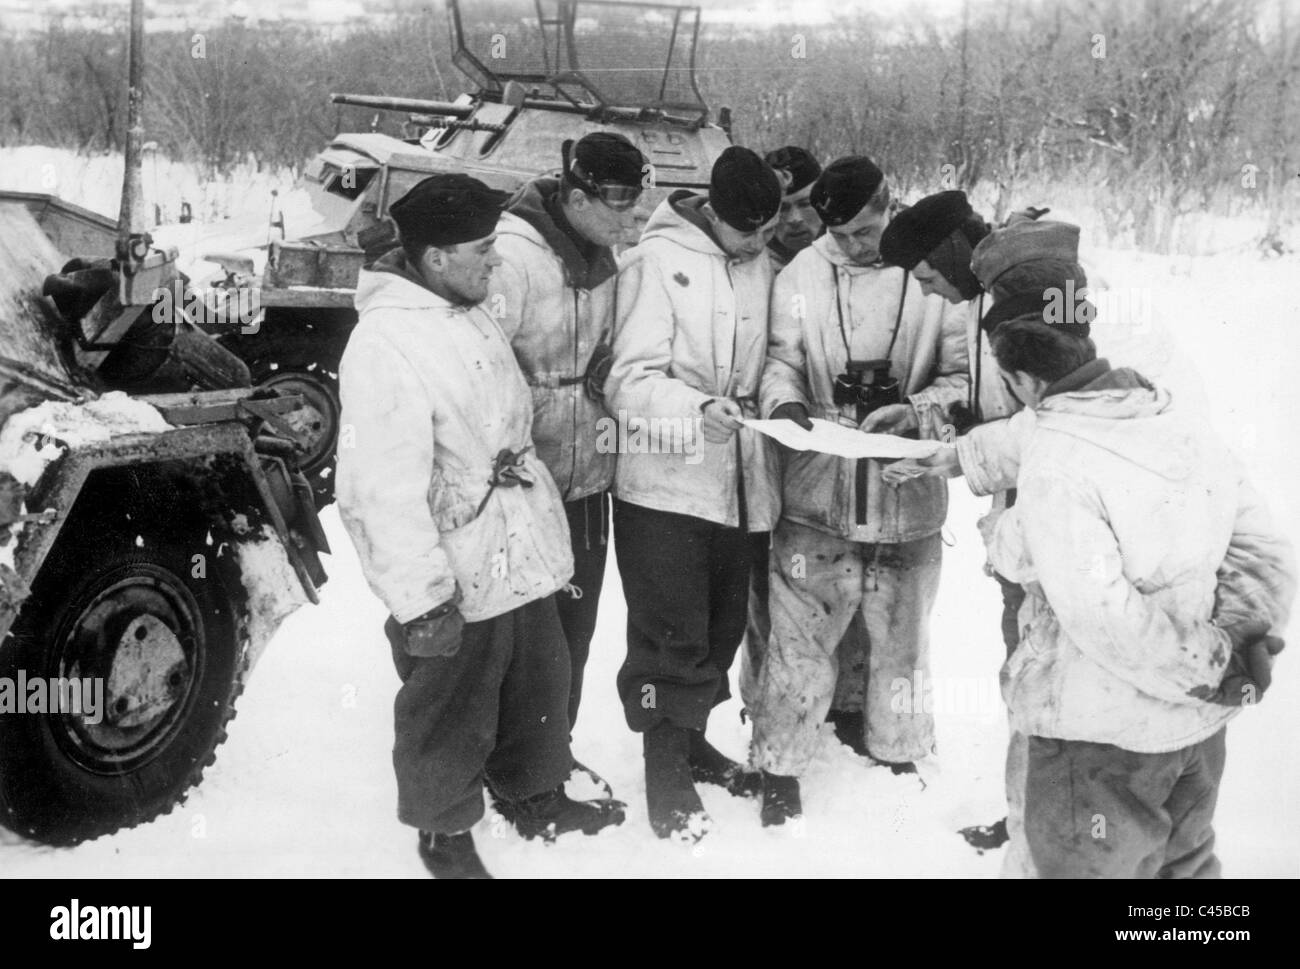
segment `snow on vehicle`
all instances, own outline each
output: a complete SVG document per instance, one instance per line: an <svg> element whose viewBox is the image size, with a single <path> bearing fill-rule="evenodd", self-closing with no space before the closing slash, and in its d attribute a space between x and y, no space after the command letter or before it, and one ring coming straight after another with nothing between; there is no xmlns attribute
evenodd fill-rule
<svg viewBox="0 0 1300 969"><path fill-rule="evenodd" d="M77 238L44 231L28 199L0 199L0 822L28 837L66 845L144 822L171 809L212 763L245 678L281 618L303 602L314 601L326 577L317 554L328 550L306 480L297 469L302 399L251 387L247 367L195 324L172 294L182 292L173 251L158 249L138 228L140 0L134 0L128 172L115 255L111 260L65 259L51 238Z"/></svg>

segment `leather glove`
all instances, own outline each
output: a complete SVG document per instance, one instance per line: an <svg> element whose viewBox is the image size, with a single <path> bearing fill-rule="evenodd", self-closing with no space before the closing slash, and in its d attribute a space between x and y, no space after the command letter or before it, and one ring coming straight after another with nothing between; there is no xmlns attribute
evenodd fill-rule
<svg viewBox="0 0 1300 969"><path fill-rule="evenodd" d="M955 402L949 407L948 418L958 435L962 435L979 423L973 410L965 402Z"/></svg>
<svg viewBox="0 0 1300 969"><path fill-rule="evenodd" d="M1271 684L1271 670L1273 659L1284 647L1284 641L1278 637L1266 635L1246 643L1234 644L1234 648L1219 688L1206 698L1210 702L1226 706L1251 705L1258 702Z"/></svg>
<svg viewBox="0 0 1300 969"><path fill-rule="evenodd" d="M811 432L813 428L807 408L804 404L796 402L788 402L780 405L771 412L770 419L786 419L792 421L802 428Z"/></svg>
<svg viewBox="0 0 1300 969"><path fill-rule="evenodd" d="M599 342L594 349L585 373L585 389L589 398L602 403L604 399L604 386L609 374L612 363L612 348L607 344Z"/></svg>
<svg viewBox="0 0 1300 969"><path fill-rule="evenodd" d="M418 657L448 657L456 654L461 646L464 620L454 601L450 601L410 621L403 625L407 654Z"/></svg>

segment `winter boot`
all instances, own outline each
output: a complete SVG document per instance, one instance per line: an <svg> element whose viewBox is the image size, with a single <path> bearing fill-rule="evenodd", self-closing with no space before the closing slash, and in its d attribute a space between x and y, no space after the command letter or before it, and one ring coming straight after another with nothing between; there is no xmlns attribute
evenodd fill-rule
<svg viewBox="0 0 1300 969"><path fill-rule="evenodd" d="M762 792L762 779L759 772L749 770L720 752L707 741L704 731L690 729L688 759L692 782L714 784L723 788L732 796L759 796Z"/></svg>
<svg viewBox="0 0 1300 969"><path fill-rule="evenodd" d="M959 831L963 838L981 855L987 850L994 850L1000 847L1009 840L1007 828L1007 818L1002 818L990 825L977 825L964 828Z"/></svg>
<svg viewBox="0 0 1300 969"><path fill-rule="evenodd" d="M565 793L564 785L554 789L532 797L514 801L495 799L495 806L503 818L514 825L522 837L529 840L540 837L547 842L553 841L560 835L573 831L592 835L609 826L621 824L625 818L626 803L610 798L576 802Z"/></svg>
<svg viewBox="0 0 1300 969"><path fill-rule="evenodd" d="M713 825L692 783L692 769L690 763L691 731L665 721L643 734L643 748L645 763L647 807L652 828L658 837L686 843L699 841Z"/></svg>
<svg viewBox="0 0 1300 969"><path fill-rule="evenodd" d="M437 879L491 879L491 875L485 869L477 853L470 830L455 834L433 833L421 830L419 834L418 849L421 860L432 875Z"/></svg>
<svg viewBox="0 0 1300 969"><path fill-rule="evenodd" d="M793 820L802 816L801 798L798 777L784 775L778 775L762 771L763 791L763 802L761 810L762 825L766 827L784 824L788 820Z"/></svg>
<svg viewBox="0 0 1300 969"><path fill-rule="evenodd" d="M869 756L865 744L865 719L863 711L832 710L828 712L826 720L833 725L837 739L859 756Z"/></svg>
<svg viewBox="0 0 1300 969"><path fill-rule="evenodd" d="M612 786L602 776L575 759L568 779L565 783L566 793L574 800L580 801L591 800L613 800Z"/></svg>

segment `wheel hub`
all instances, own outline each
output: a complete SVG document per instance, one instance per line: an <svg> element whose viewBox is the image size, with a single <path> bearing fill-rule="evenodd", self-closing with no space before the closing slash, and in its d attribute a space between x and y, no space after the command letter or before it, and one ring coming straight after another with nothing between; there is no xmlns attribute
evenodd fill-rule
<svg viewBox="0 0 1300 969"><path fill-rule="evenodd" d="M303 471L310 475L321 469L327 463L335 445L338 423L338 404L330 388L319 378L309 373L300 371L285 371L271 376L261 382L260 387L274 389L283 394L301 396L305 403L293 412L283 415L282 419L306 440L305 449L300 462Z"/></svg>
<svg viewBox="0 0 1300 969"><path fill-rule="evenodd" d="M154 615L144 614L132 619L118 641L106 683L104 722L120 729L141 727L155 720L182 697L189 677L189 665L179 640L171 629Z"/></svg>
<svg viewBox="0 0 1300 969"><path fill-rule="evenodd" d="M52 664L53 676L102 681L102 709L75 714L64 711L50 721L58 742L71 757L92 771L114 773L134 768L161 751L182 728L203 670L203 621L193 596L178 578L166 571L143 563L112 579L82 608L58 638Z"/></svg>

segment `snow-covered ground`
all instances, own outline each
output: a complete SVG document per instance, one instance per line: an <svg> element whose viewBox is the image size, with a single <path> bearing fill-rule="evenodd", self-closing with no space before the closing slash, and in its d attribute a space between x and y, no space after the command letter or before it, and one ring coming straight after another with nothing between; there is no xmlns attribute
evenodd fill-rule
<svg viewBox="0 0 1300 969"><path fill-rule="evenodd" d="M732 875L994 876L1002 851L979 855L956 834L958 828L1000 818L1006 726L995 685L1002 654L999 588L981 573L983 550L974 522L985 506L959 481L952 483L943 578L932 629L938 753L923 778L897 777L854 756L825 729L819 761L804 783L806 821L796 828L763 830L756 802L730 798L718 788L700 788L716 827L695 849L669 845L653 837L646 819L639 738L626 729L614 690L626 615L612 555L575 738L575 755L608 778L629 807L626 824L595 837L566 836L552 846L522 841L510 828L484 820L474 832L486 865L497 875L709 876ZM13 876L222 875L425 875L415 852L415 835L395 820L391 706L397 683L381 628L385 612L367 588L334 508L323 517L334 550L321 605L301 608L283 624L248 685L217 762L187 802L151 824L67 850L33 845L0 830L0 874ZM1300 467L1291 415L1300 415L1300 346L1291 329L1300 322L1300 257L1266 261L1246 252L1215 258L1166 258L1126 252L1100 252L1094 260L1113 288L1147 286L1170 339L1200 370L1216 426L1242 456L1286 532L1300 544ZM1295 644L1279 659L1274 685L1260 707L1245 711L1228 730L1229 757L1217 814L1218 850L1228 876L1300 876L1300 836L1291 820L1300 814L1300 667ZM742 759L749 733L734 700L713 713L709 737L725 752Z"/></svg>
<svg viewBox="0 0 1300 969"><path fill-rule="evenodd" d="M1001 655L998 587L980 573L982 549L974 523L983 503L954 481L943 580L933 626L933 669L938 697L938 755L922 784L867 765L825 732L819 762L805 783L805 823L795 830L762 830L755 802L730 798L718 788L701 788L716 829L694 849L671 846L653 837L646 820L639 739L625 728L612 683L622 654L625 611L612 557L575 745L576 755L607 777L630 806L625 825L592 838L568 835L553 846L524 842L510 829L484 820L475 833L488 868L501 875L630 875L819 874L992 876L998 871L1001 851L980 856L954 832L965 825L992 821L1002 814L1001 773L1006 731L1001 706L990 704ZM395 821L395 786L391 766L391 703L397 684L381 628L385 613L366 587L335 511L324 517L334 551L321 606L303 608L285 622L252 678L215 766L185 804L154 823L72 849L48 849L0 832L0 872L10 875L249 874L422 875L412 832ZM1289 534L1300 539L1295 440L1289 415L1300 414L1300 387L1292 378L1300 353L1289 327L1300 318L1299 261L1157 259L1139 254L1107 254L1104 271L1116 287L1153 279L1163 288L1156 305L1205 379L1220 429L1235 443ZM1228 875L1300 875L1300 837L1288 820L1300 813L1300 681L1294 656L1283 653L1272 690L1259 708L1246 711L1229 729L1229 759L1217 816L1220 854ZM709 735L722 750L742 758L748 737L735 700L714 712Z"/></svg>

